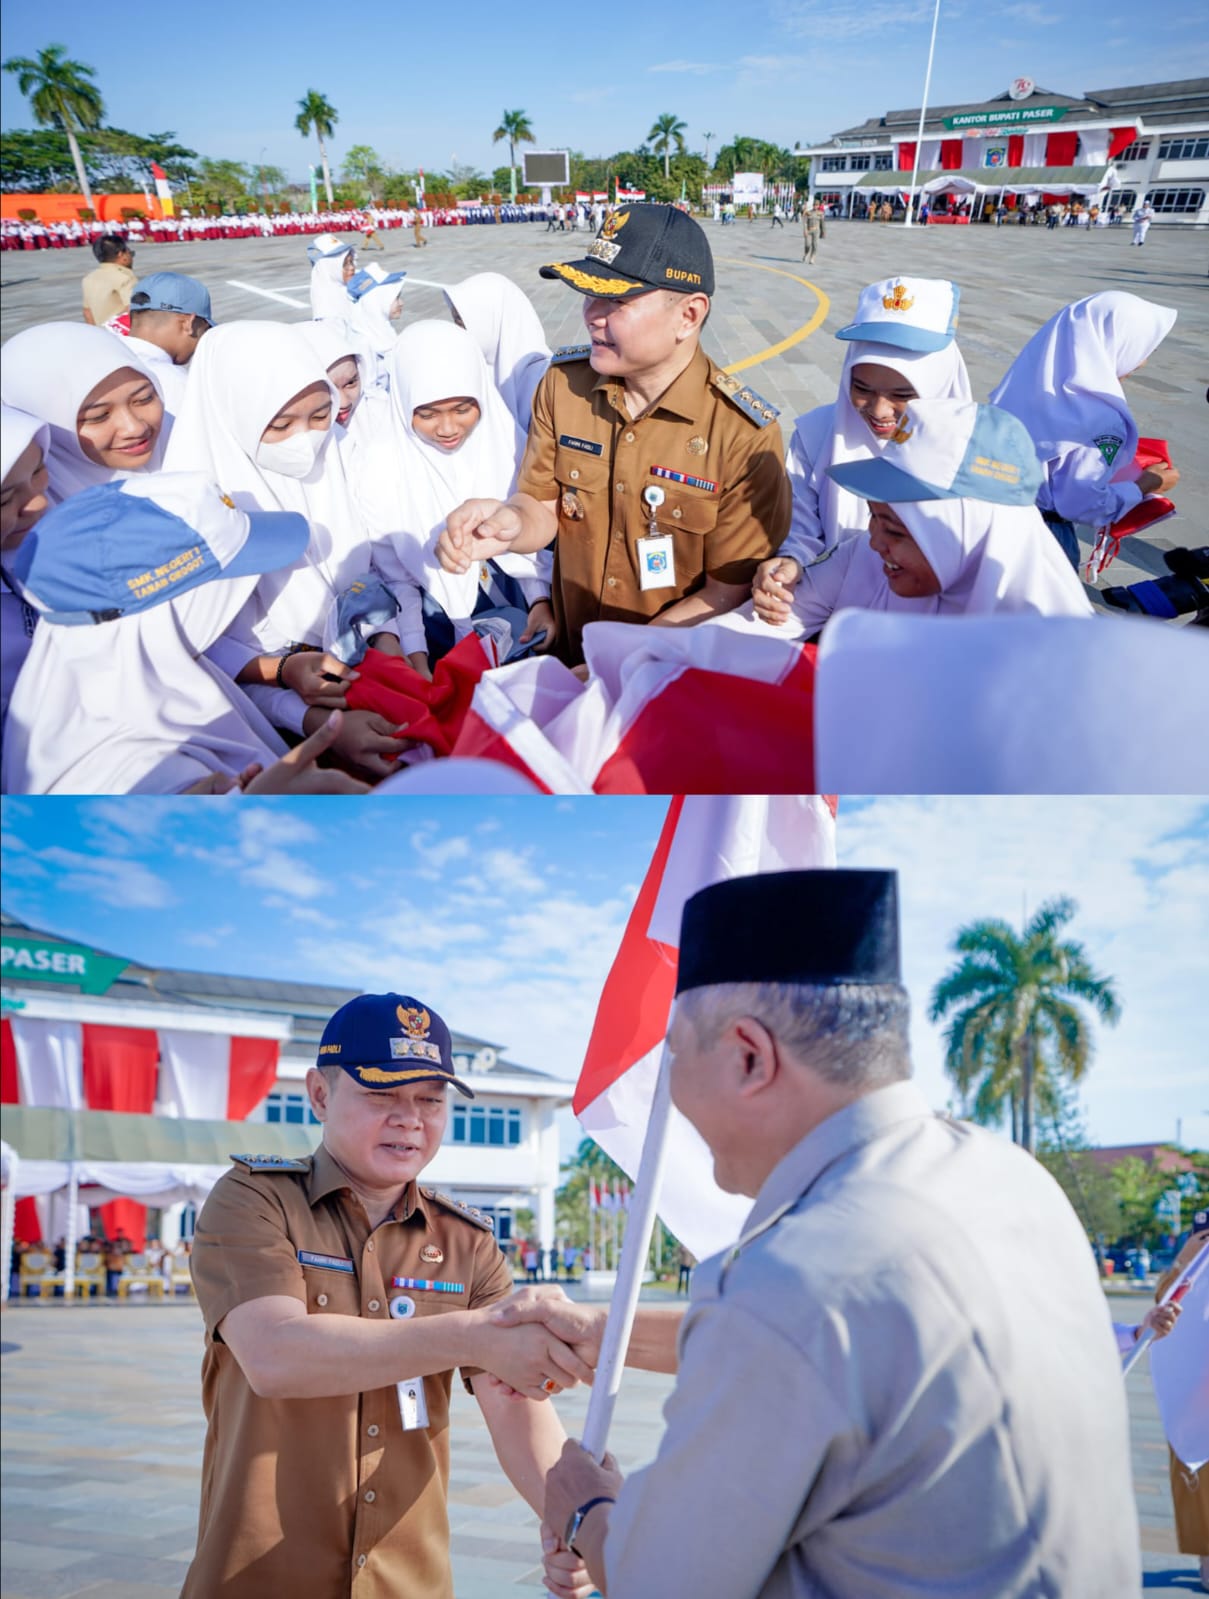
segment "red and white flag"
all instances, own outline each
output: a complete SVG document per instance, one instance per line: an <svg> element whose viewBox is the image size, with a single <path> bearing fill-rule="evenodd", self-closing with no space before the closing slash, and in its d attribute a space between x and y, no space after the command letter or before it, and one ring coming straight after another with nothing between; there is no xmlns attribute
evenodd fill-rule
<svg viewBox="0 0 1209 1599"><path fill-rule="evenodd" d="M835 866L835 808L826 797L810 794L781 795L676 796L672 802L657 846L605 985L572 1105L583 1128L632 1179L637 1174L675 987L681 914L685 901L701 888L729 878L765 872ZM747 1197L726 1194L715 1184L711 1153L695 1128L672 1108L664 1183L657 1210L668 1228L700 1259L734 1242L752 1203Z"/></svg>

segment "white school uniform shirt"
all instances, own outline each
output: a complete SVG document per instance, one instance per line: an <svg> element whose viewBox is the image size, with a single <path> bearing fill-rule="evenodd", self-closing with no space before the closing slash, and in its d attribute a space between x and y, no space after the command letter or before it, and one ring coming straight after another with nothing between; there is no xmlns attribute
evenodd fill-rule
<svg viewBox="0 0 1209 1599"><path fill-rule="evenodd" d="M435 544L449 513L466 499L478 497L504 499L511 493L524 440L491 379L472 335L451 323L426 321L411 324L401 332L391 357L390 403L384 426L366 451L355 487L374 541L374 562L401 604L399 636L406 653L425 650L421 594L428 591L453 622L457 638L472 631L470 622L484 578L484 563L473 563L466 575L447 574L435 558ZM455 453L449 454L422 438L412 426L412 412L419 406L461 396L473 397L481 409L478 425ZM501 568L519 579L529 604L549 593L532 556L508 555L497 558Z"/></svg>
<svg viewBox="0 0 1209 1599"><path fill-rule="evenodd" d="M846 354L836 401L798 417L787 453L786 467L792 490L793 504L790 532L777 554L794 557L803 566L843 539L868 529L869 522L868 502L834 482L826 473L830 465L878 457L887 443L875 437L851 401L852 370L862 362L891 368L913 386L919 399L972 399L972 392L965 364L955 342L936 352L912 352L877 343L852 342Z"/></svg>
<svg viewBox="0 0 1209 1599"><path fill-rule="evenodd" d="M37 622L37 611L9 586L6 579L0 571L0 742L7 719L9 703L20 672L31 647ZM31 444L37 444L45 455L49 447L50 429L47 425L29 414L7 405L0 405L0 485L5 481L15 465Z"/></svg>
<svg viewBox="0 0 1209 1599"><path fill-rule="evenodd" d="M285 746L249 700L205 654L244 607L258 579L218 579L145 611L110 622L74 626L41 621L12 697L3 757L3 781L7 792L37 794L175 794L213 773L237 774L253 761L268 766L285 752Z"/></svg>
<svg viewBox="0 0 1209 1599"><path fill-rule="evenodd" d="M343 279L344 264L347 256L353 248L350 244L349 249L338 254L319 258L312 266L310 280L310 295L313 318L337 317L348 318L353 303Z"/></svg>
<svg viewBox="0 0 1209 1599"><path fill-rule="evenodd" d="M163 399L163 392L156 370L144 364L125 340L102 328L80 323L50 322L21 331L6 343L0 368L0 400L48 423L51 432L47 460L51 498L56 504L79 490L132 476L132 471L101 466L84 455L75 427L81 405L99 382L126 367L149 379ZM168 428L166 418L150 461L139 472L161 470Z"/></svg>
<svg viewBox="0 0 1209 1599"><path fill-rule="evenodd" d="M533 395L549 364L551 353L538 315L524 292L503 274L481 272L446 291L446 299L478 345L499 392L523 433L527 433L531 422Z"/></svg>
<svg viewBox="0 0 1209 1599"><path fill-rule="evenodd" d="M133 352L142 364L151 371L161 391L167 413L173 418L179 413L187 389L189 366L176 364L170 354L160 346L131 334L124 336L114 331L112 336L119 338L124 346Z"/></svg>
<svg viewBox="0 0 1209 1599"><path fill-rule="evenodd" d="M204 471L243 510L289 510L307 517L312 532L306 551L292 567L261 576L244 612L211 654L233 678L255 653L280 653L294 644L324 645L327 616L342 589L370 566L367 534L330 432L309 475L301 480L260 466L255 456L267 424L297 393L322 381L332 397L333 417L339 401L320 358L294 327L272 322L235 322L212 329L198 345L185 404L175 426L167 458L167 469ZM301 732L302 701L285 690L256 690L253 696L277 724Z"/></svg>
<svg viewBox="0 0 1209 1599"><path fill-rule="evenodd" d="M679 1368L655 1462L627 1478L612 1510L603 1549L608 1592L631 1599L693 1594L723 1599L885 1599L944 1594L949 1599L1096 1599L1139 1592L1141 1580L1126 1401L1110 1319L1083 1229L1058 1186L1035 1161L994 1133L935 1115L913 1082L876 1089L823 1121L783 1157L762 1185L738 1245L697 1265L679 1338Z"/></svg>
<svg viewBox="0 0 1209 1599"><path fill-rule="evenodd" d="M989 399L1015 415L1027 426L1046 474L1036 501L1042 510L1101 529L1119 520L1145 497L1129 475L1113 481L1117 473L1130 474L1139 436L1120 379L1136 369L1158 348L1176 321L1177 313L1122 291L1100 292L1063 308L1030 339Z"/></svg>

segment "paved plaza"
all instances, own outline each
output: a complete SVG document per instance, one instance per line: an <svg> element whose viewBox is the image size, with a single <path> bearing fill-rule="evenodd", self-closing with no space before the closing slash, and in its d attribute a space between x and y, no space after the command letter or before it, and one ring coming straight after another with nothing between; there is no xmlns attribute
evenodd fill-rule
<svg viewBox="0 0 1209 1599"><path fill-rule="evenodd" d="M175 1599L191 1556L195 1532L203 1438L199 1387L202 1329L196 1305L182 1301L173 1305L40 1305L28 1302L6 1308L0 1322L0 1373L3 1379L2 1538L0 1557L2 1599ZM457 1599L488 1599L542 1592L536 1522L498 1469L477 1405L454 1383L450 1525ZM1145 1592L1199 1593L1195 1559L1176 1552L1164 1446L1145 1358L1127 1379L1132 1427L1134 1479L1141 1524ZM623 1384L610 1446L627 1472L653 1457L662 1428L661 1407L673 1379L631 1371ZM581 1432L588 1392L582 1387L554 1400L572 1436ZM1137 1321L1150 1300L1141 1295L1111 1299L1114 1319ZM730 1376L741 1381L741 1361ZM1087 1460L1090 1481L1097 1463Z"/></svg>
<svg viewBox="0 0 1209 1599"><path fill-rule="evenodd" d="M1131 378L1128 393L1142 435L1168 439L1182 478L1176 497L1181 514L1146 539L1128 540L1107 581L1121 584L1166 571L1160 551L1177 545L1202 545L1209 534L1209 452L1205 449L1209 371L1209 282L1205 234L1191 227L1154 227L1143 250L1132 248L1128 226L1093 231L985 226L916 228L860 222L831 222L815 265L801 265L801 237L793 225L774 229L767 219L727 227L706 223L717 263L717 296L704 341L709 354L724 365L743 365L744 380L779 407L787 435L797 414L834 398L845 346L832 335L851 318L860 285L893 273L954 278L962 288L959 336L977 398L984 398L1030 335L1063 304L1101 289L1125 289L1179 310L1177 326L1145 368ZM430 229L428 248L417 250L403 229L384 233L385 253L365 257L410 272L404 304L408 318L448 315L440 289L478 271L497 270L515 279L533 299L552 346L582 342L581 297L562 284L537 277L540 263L585 254L590 235L549 234L537 223ZM304 320L309 314L306 239L295 238L141 246L136 271L179 270L203 279L211 293L217 319ZM0 338L43 320L80 317L79 279L95 264L86 250L5 253L0 260Z"/></svg>

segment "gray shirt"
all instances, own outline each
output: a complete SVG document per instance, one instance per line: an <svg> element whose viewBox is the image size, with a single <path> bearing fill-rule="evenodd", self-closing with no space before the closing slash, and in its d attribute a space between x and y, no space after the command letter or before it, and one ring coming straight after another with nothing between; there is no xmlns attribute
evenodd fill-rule
<svg viewBox="0 0 1209 1599"><path fill-rule="evenodd" d="M1063 1193L1036 1162L995 1134L933 1115L914 1084L900 1083L870 1094L823 1122L779 1163L761 1189L738 1247L698 1266L681 1335L679 1381L665 1408L666 1431L654 1464L628 1478L613 1512L604 1551L610 1599L902 1599L943 1594L949 1599L1101 1599L1140 1591L1139 1534L1131 1481L1126 1403L1110 1320L1086 1238Z"/></svg>

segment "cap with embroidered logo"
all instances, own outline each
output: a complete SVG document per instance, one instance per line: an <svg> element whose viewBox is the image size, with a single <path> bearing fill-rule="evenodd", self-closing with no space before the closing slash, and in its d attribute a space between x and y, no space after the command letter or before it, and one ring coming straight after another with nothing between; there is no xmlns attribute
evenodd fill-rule
<svg viewBox="0 0 1209 1599"><path fill-rule="evenodd" d="M703 229L693 218L674 206L642 203L618 208L606 219L586 257L571 262L550 264L540 267L542 277L560 279L585 296L623 300L660 288L686 293L714 294L714 269L709 242Z"/></svg>
<svg viewBox="0 0 1209 1599"><path fill-rule="evenodd" d="M389 274L376 261L359 270L347 281L346 288L355 301L375 288L403 281L407 274L402 269Z"/></svg>
<svg viewBox="0 0 1209 1599"><path fill-rule="evenodd" d="M354 245L342 239L336 234L328 232L318 235L309 242L306 247L307 257L313 265L318 259L341 255L354 249Z"/></svg>
<svg viewBox="0 0 1209 1599"><path fill-rule="evenodd" d="M454 1075L450 1032L443 1019L415 997L389 993L378 995L362 995L348 1002L329 1019L321 1040L316 1063L318 1067L338 1066L361 1086L380 1091L428 1080L450 1083L466 1097L475 1098L474 1091Z"/></svg>
<svg viewBox="0 0 1209 1599"><path fill-rule="evenodd" d="M953 339L957 323L960 291L956 284L947 280L895 277L865 287L860 292L855 319L836 333L838 339L884 344L914 352L932 352L945 348Z"/></svg>
<svg viewBox="0 0 1209 1599"><path fill-rule="evenodd" d="M201 472L142 474L85 489L52 508L35 525L11 556L8 569L19 592L53 624L80 625L113 621L149 609L212 580L258 575L291 566L304 552L311 536L308 521L296 512L244 512Z"/></svg>
<svg viewBox="0 0 1209 1599"><path fill-rule="evenodd" d="M936 499L969 498L998 504L1023 506L1033 504L1043 477L1034 444L1024 424L1009 412L993 405L953 399L916 400L908 403L895 430L877 457L834 465L826 469L835 482L864 499L895 503Z"/></svg>

